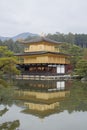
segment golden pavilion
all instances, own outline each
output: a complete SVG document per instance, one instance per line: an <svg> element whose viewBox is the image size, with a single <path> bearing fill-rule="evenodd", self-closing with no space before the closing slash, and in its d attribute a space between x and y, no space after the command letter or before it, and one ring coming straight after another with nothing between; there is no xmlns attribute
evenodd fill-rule
<svg viewBox="0 0 87 130"><path fill-rule="evenodd" d="M19 57L19 59L18 68L25 74L30 74L30 75L34 74L39 75L58 75L67 73L67 69L66 69L67 67L70 63L69 59L69 55L67 54L61 53L59 49L59 46L64 43L60 42L59 42L51 40L45 37L39 37L28 41L24 41L20 42L24 45L24 51L25 52L21 53L15 55Z"/></svg>

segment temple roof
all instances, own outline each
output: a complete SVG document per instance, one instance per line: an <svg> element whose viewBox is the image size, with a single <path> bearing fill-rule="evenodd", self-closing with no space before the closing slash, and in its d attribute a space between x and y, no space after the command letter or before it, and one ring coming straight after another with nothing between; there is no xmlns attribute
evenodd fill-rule
<svg viewBox="0 0 87 130"><path fill-rule="evenodd" d="M34 43L43 42L43 41L56 44L60 44L64 42L59 42L49 39L45 37L38 37L27 41L20 41L20 43L26 44L27 43L31 43L29 44Z"/></svg>
<svg viewBox="0 0 87 130"><path fill-rule="evenodd" d="M47 53L51 54L62 55L66 56L70 56L70 55L58 52L54 52L46 51L37 51L35 52L30 52L18 53L14 55L17 56L23 56L36 55L47 54Z"/></svg>
<svg viewBox="0 0 87 130"><path fill-rule="evenodd" d="M55 109L50 109L42 111L38 110L26 109L21 112L23 113L30 114L38 117L42 119L53 114L57 113L57 114L61 112L62 112L62 110L54 108Z"/></svg>

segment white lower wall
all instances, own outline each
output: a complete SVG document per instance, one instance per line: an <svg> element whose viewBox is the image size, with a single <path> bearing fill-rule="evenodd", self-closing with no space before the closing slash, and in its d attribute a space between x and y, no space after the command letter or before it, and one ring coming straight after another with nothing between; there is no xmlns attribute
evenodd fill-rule
<svg viewBox="0 0 87 130"><path fill-rule="evenodd" d="M62 74L66 73L65 72L65 65L57 65L57 73Z"/></svg>

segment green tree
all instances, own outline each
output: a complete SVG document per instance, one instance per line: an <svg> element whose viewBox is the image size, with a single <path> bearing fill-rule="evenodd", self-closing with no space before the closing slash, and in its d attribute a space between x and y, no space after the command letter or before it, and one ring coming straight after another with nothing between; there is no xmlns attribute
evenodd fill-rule
<svg viewBox="0 0 87 130"><path fill-rule="evenodd" d="M83 55L83 59L86 60L87 60L87 48L84 48Z"/></svg>
<svg viewBox="0 0 87 130"><path fill-rule="evenodd" d="M77 62L75 71L76 73L77 74L83 77L85 77L86 76L87 78L87 60L81 59L83 60L80 60Z"/></svg>
<svg viewBox="0 0 87 130"><path fill-rule="evenodd" d="M69 33L66 35L64 35L65 39L65 42L74 44L75 42L75 37L73 33Z"/></svg>
<svg viewBox="0 0 87 130"><path fill-rule="evenodd" d="M75 44L76 44L82 47L83 48L87 48L87 34L75 34Z"/></svg>
<svg viewBox="0 0 87 130"><path fill-rule="evenodd" d="M74 44L66 43L65 44L61 44L60 48L60 52L62 52L66 54L70 54L71 56L70 57L70 61L73 67L74 68L75 68L77 63L81 58L82 60L83 54L83 49L80 47Z"/></svg>
<svg viewBox="0 0 87 130"><path fill-rule="evenodd" d="M0 46L0 85L1 83L5 86L6 86L6 82L2 79L4 79L4 76L8 76L8 77L15 74L19 73L19 72L16 68L17 60L15 56L14 58L13 52L12 52L9 50L8 49L6 46Z"/></svg>

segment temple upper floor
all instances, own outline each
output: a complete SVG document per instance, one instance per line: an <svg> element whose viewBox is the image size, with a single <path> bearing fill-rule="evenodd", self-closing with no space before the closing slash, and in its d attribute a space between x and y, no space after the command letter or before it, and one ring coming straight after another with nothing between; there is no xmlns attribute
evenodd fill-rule
<svg viewBox="0 0 87 130"><path fill-rule="evenodd" d="M24 52L29 52L42 51L46 51L55 52L59 52L59 46L61 43L62 42L57 42L49 39L47 38L42 37L34 39L28 41L24 41L22 42L24 45Z"/></svg>
<svg viewBox="0 0 87 130"><path fill-rule="evenodd" d="M42 51L48 51L55 52L55 51L59 52L59 48L57 44L55 47L52 43L52 45L46 42L41 42L37 44L29 44L25 45L24 52L29 52Z"/></svg>

